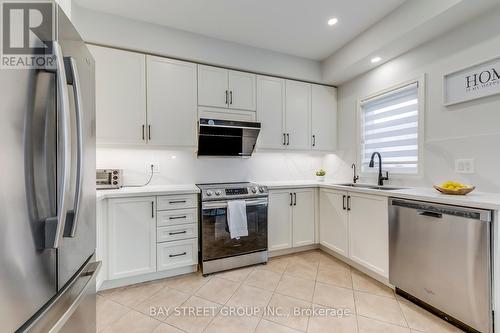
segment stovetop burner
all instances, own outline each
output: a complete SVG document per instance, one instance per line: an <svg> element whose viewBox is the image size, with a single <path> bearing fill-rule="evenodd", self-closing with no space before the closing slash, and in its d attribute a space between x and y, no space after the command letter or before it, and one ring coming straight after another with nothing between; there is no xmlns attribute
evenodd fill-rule
<svg viewBox="0 0 500 333"><path fill-rule="evenodd" d="M252 183L248 182L240 182L236 183L219 183L201 184L197 184L197 186L201 191L201 201L218 200L223 200L240 199L256 197L263 197L268 196L268 191L267 187Z"/></svg>

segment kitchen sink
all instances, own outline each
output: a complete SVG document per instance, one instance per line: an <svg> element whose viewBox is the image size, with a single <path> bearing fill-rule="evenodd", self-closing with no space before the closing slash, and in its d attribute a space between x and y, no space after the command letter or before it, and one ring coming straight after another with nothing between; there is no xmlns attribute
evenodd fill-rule
<svg viewBox="0 0 500 333"><path fill-rule="evenodd" d="M366 184L348 183L345 183L341 184L334 184L336 185L349 187L360 188L370 189L383 190L391 191L392 190L398 190L403 189L402 187L384 186Z"/></svg>

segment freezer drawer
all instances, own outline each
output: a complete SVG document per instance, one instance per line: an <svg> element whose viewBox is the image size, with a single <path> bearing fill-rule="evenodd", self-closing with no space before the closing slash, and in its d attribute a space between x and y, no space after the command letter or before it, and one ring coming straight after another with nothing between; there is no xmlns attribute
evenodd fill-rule
<svg viewBox="0 0 500 333"><path fill-rule="evenodd" d="M391 199L389 211L390 221L389 231L390 245L390 270L389 275L390 281L394 286L463 323L481 332L492 332L491 261L491 212L489 211L398 199Z"/></svg>

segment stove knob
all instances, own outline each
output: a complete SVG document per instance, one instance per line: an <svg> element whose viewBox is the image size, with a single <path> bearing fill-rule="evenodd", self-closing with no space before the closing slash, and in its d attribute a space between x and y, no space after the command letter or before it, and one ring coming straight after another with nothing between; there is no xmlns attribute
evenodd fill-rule
<svg viewBox="0 0 500 333"><path fill-rule="evenodd" d="M219 190L218 190L214 193L218 196L222 195L221 194L221 191Z"/></svg>
<svg viewBox="0 0 500 333"><path fill-rule="evenodd" d="M256 187L254 187L251 189L252 193L257 193L258 188Z"/></svg>
<svg viewBox="0 0 500 333"><path fill-rule="evenodd" d="M211 190L207 190L206 195L208 196L212 196L213 192Z"/></svg>
<svg viewBox="0 0 500 333"><path fill-rule="evenodd" d="M262 193L265 191L263 187L259 187L259 192Z"/></svg>

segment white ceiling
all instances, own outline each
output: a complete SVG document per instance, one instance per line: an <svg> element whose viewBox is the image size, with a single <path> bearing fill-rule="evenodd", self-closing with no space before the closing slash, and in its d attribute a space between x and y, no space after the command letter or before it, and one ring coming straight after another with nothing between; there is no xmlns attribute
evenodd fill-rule
<svg viewBox="0 0 500 333"><path fill-rule="evenodd" d="M80 6L107 13L175 28L220 39L316 60L323 60L404 2L406 0L141 0L75 0ZM332 17L338 17L339 23L332 27L327 25L327 20Z"/></svg>

